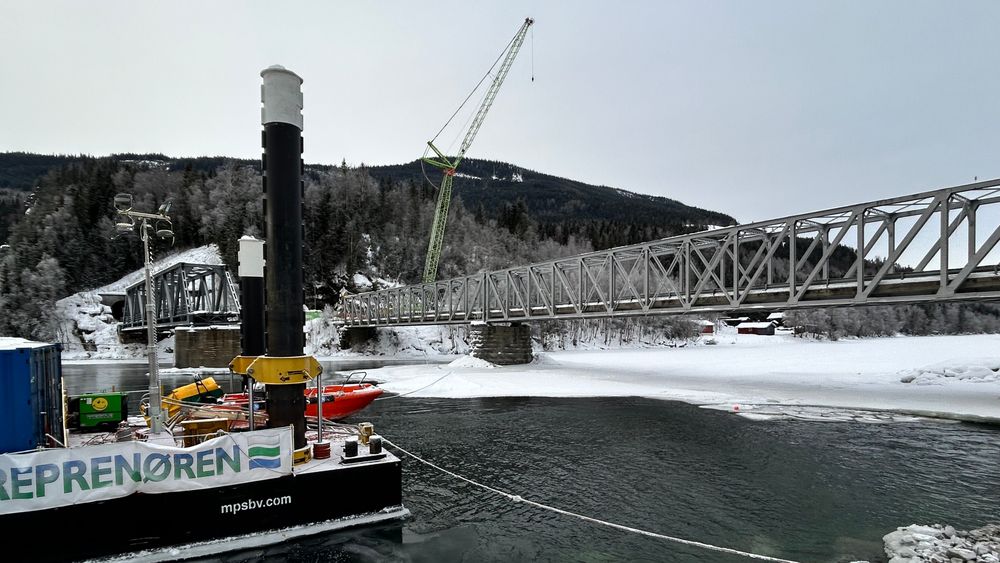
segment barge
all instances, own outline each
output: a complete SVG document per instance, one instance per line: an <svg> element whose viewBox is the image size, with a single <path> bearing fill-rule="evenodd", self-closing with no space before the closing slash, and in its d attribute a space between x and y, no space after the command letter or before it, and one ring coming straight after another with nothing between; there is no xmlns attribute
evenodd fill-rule
<svg viewBox="0 0 1000 563"><path fill-rule="evenodd" d="M29 453L0 455L0 523L8 537L35 538L42 531L51 531L53 540L12 558L34 561L62 561L119 557L131 561L163 561L208 556L228 551L249 549L355 526L376 524L405 518L410 512L401 504L401 460L376 446L356 444L350 437L330 442L330 457L292 465L292 429L288 427L227 434L187 448L160 444L155 439L90 446L48 449ZM357 452L344 452L354 446Z"/></svg>
<svg viewBox="0 0 1000 563"><path fill-rule="evenodd" d="M247 391L263 383L267 427L255 429L254 397L247 397L246 431L240 431L232 417L175 419L170 396L161 399L155 352L154 308L147 247L145 312L149 336L150 390L141 430L124 426L106 435L111 442L87 446L67 435L58 346L8 341L10 352L0 355L0 397L20 405L22 388L6 380L24 375L32 385L45 380L44 389L30 391L26 416L7 427L19 437L0 452L0 526L9 538L43 538L30 547L8 553L7 559L54 561L102 558L157 561L213 556L226 551L254 548L338 529L396 521L409 515L402 502L401 460L385 450L370 424L360 424L356 435L333 424L325 435L321 416L315 435L306 430L306 409L322 414L327 393L313 393L318 404L312 404L306 385L314 379L321 390L321 365L304 353L302 250L302 78L278 65L263 70L262 101L265 241L245 238L240 240L241 316L241 354L229 365L233 373L244 377ZM168 219L166 204L157 215L132 211L128 193L114 197L118 213L129 220L118 227L132 228L137 217L145 246L152 234L171 235L171 230L149 224ZM99 426L126 412L123 407L104 419L99 415L115 404L104 396L88 398L88 424ZM335 395L350 391L374 398L377 390L359 384L358 389L329 389Z"/></svg>

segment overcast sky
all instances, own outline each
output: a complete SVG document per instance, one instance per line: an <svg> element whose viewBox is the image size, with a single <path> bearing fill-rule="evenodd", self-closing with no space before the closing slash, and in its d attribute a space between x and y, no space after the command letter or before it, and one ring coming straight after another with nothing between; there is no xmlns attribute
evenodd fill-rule
<svg viewBox="0 0 1000 563"><path fill-rule="evenodd" d="M731 214L742 221L759 220L1000 176L1000 1L807 1L491 2L82 2L4 0L0 7L0 149L52 153L160 152L174 156L221 155L250 158L259 157L259 70L280 63L304 77L306 162L314 163L399 163L415 159L529 15L537 21L468 156L501 160L555 175L667 197ZM440 138L447 147L459 130Z"/></svg>

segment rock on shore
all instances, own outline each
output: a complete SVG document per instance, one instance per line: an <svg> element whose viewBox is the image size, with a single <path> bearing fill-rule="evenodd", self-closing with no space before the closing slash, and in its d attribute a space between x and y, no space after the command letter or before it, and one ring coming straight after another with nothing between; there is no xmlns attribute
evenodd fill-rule
<svg viewBox="0 0 1000 563"><path fill-rule="evenodd" d="M991 524L972 531L957 531L951 526L932 525L926 526L916 524L899 528L883 537L885 551L889 558L889 563L1000 563L1000 524Z"/></svg>

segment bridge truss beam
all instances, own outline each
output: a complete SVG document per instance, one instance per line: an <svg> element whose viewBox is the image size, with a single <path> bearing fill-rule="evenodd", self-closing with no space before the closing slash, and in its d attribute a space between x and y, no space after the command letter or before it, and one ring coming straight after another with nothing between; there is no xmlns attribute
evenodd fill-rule
<svg viewBox="0 0 1000 563"><path fill-rule="evenodd" d="M240 312L238 293L229 274L222 265L178 263L156 273L153 278L156 310L156 325L160 329L182 326L201 326L215 324L238 324ZM145 283L141 282L127 288L121 330L142 330L145 326Z"/></svg>
<svg viewBox="0 0 1000 563"><path fill-rule="evenodd" d="M348 296L340 304L340 323L353 327L519 321L624 316L702 313L941 301L1000 299L997 243L1000 238L1000 180L993 180L771 220L700 232L475 275Z"/></svg>

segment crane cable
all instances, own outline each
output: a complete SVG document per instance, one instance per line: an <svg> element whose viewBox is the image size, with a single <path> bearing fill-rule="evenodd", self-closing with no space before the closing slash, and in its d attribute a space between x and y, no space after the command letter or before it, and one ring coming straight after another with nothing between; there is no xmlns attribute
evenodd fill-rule
<svg viewBox="0 0 1000 563"><path fill-rule="evenodd" d="M511 39L488 70L459 106L430 141L432 144L448 126L481 86L487 78L491 76L496 66L510 49L520 32L519 30ZM440 186L434 183L426 173L424 161L421 158L420 162L422 175L429 184L439 190ZM425 148L424 156L425 158L429 150L429 146ZM532 65L532 81L534 80L533 73L533 62ZM466 123L472 119L472 115Z"/></svg>
<svg viewBox="0 0 1000 563"><path fill-rule="evenodd" d="M520 32L520 30L508 43L488 70L477 84L467 96L459 107L455 111L438 132L431 140L431 142L435 141L437 138L461 110L486 79L491 75L494 69L510 48Z"/></svg>
<svg viewBox="0 0 1000 563"><path fill-rule="evenodd" d="M448 154L453 148L476 115L471 111L462 126L456 131L455 136L449 144L447 148L444 152ZM426 181L437 190L441 189L440 183L436 183L426 174L426 164L424 160L430 152L430 145L427 145L420 161L421 171ZM482 104L489 92L485 91L480 100L480 104Z"/></svg>
<svg viewBox="0 0 1000 563"><path fill-rule="evenodd" d="M533 83L535 79L534 62L534 29L532 26L531 31L531 80Z"/></svg>

